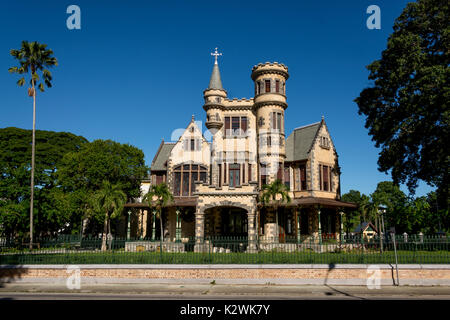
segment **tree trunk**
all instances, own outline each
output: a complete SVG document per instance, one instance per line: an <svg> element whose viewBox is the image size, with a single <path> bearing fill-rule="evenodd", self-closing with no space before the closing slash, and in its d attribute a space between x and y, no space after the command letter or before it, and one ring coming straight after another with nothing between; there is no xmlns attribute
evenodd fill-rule
<svg viewBox="0 0 450 320"><path fill-rule="evenodd" d="M35 136L36 114L36 95L33 76L33 70L32 72L32 78L33 100L33 119L32 142L32 148L31 171L31 184L30 207L30 243L29 245L30 251L33 247L33 208L34 202L33 204L34 194L34 181L35 159Z"/></svg>
<svg viewBox="0 0 450 320"><path fill-rule="evenodd" d="M161 236L160 234L161 238L161 241L164 242L164 233L162 219L162 210L161 208L159 213L160 219L160 224Z"/></svg>
<svg viewBox="0 0 450 320"><path fill-rule="evenodd" d="M101 251L106 251L107 247L106 246L106 239L108 227L108 212L106 212L104 223L104 229L102 238L102 242Z"/></svg>

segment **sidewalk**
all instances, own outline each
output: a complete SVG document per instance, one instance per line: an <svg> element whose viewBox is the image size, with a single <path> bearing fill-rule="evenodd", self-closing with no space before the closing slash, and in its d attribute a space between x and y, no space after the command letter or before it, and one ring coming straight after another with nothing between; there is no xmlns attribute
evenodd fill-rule
<svg viewBox="0 0 450 320"><path fill-rule="evenodd" d="M4 283L0 285L0 298L20 298L43 299L47 297L53 299L112 299L116 298L125 299L259 299L395 299L450 299L450 287L446 286L415 287L405 286L398 287L392 286L383 286L379 289L369 289L364 286L341 286L323 285L319 286L307 285L237 285L215 284L138 284L134 283L82 284L80 288L71 290L62 284L18 282L14 283Z"/></svg>

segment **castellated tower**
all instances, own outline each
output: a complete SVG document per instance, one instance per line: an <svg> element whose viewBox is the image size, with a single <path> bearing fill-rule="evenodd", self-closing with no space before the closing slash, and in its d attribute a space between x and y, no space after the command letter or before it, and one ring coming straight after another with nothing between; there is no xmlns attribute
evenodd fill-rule
<svg viewBox="0 0 450 320"><path fill-rule="evenodd" d="M285 141L284 112L287 108L286 95L286 81L289 77L288 68L284 65L276 62L272 63L267 62L253 67L251 77L255 84L254 113L256 115L257 129L259 175L261 179L260 185L268 184L272 182L276 179L282 179L285 155Z"/></svg>

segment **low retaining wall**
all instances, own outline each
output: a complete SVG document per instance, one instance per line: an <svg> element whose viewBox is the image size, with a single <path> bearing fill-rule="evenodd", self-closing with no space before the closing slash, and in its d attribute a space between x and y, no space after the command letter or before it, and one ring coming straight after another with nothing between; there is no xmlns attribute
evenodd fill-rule
<svg viewBox="0 0 450 320"><path fill-rule="evenodd" d="M262 284L349 285L367 285L369 277L378 277L380 285L394 285L396 277L395 266L378 264L379 265L78 265L82 283L209 283L214 280L218 284ZM0 282L31 282L64 283L73 272L73 265L30 265L14 266L2 265L0 269ZM399 265L399 272L400 285L435 285L450 286L450 265Z"/></svg>

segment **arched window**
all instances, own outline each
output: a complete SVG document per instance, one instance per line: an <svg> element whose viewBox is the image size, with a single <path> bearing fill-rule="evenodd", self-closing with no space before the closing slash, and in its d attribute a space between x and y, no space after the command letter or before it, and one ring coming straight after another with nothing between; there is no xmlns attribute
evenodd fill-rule
<svg viewBox="0 0 450 320"><path fill-rule="evenodd" d="M201 181L206 184L207 172L207 167L201 165L195 164L184 164L178 166L174 168L173 172L174 180L174 196L192 196L195 190L195 181Z"/></svg>

